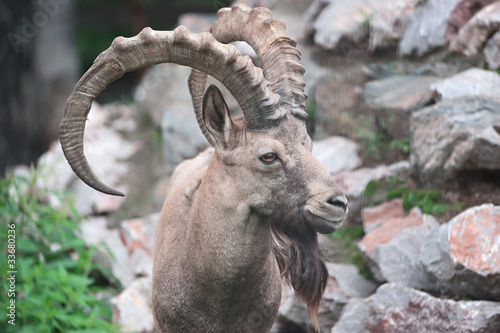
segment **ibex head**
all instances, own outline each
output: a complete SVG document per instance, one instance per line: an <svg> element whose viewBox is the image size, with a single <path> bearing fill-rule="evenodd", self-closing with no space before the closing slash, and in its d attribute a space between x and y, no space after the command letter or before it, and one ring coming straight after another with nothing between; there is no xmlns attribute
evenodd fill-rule
<svg viewBox="0 0 500 333"><path fill-rule="evenodd" d="M327 272L317 244L317 233L332 233L345 218L347 213L347 200L333 178L312 155L312 142L306 131L305 100L303 74L305 70L299 63L300 55L292 39L284 35L285 25L272 17L268 9L262 8L250 10L247 6L238 5L230 9L226 8L219 11L210 33L192 34L182 26L171 32L154 31L147 28L134 38L117 38L109 49L103 52L79 82L67 102L65 116L60 125L60 139L66 158L77 175L90 186L102 192L114 195L124 195L103 184L92 172L83 153L83 135L86 118L93 100L107 85L127 72L157 63L168 62L189 66L194 69L189 81L189 85L198 122L203 133L216 150L207 173L221 174L221 186L230 180L225 197L229 198L225 205L244 206L273 230L273 251L282 274L288 278L300 297L306 301L313 320L326 284ZM207 73L223 83L236 99L243 110L243 116L231 120L228 109L219 90L213 85L205 91ZM242 57L234 46L226 44L234 41L245 41L253 47L262 62L263 69L255 67L249 57Z"/></svg>

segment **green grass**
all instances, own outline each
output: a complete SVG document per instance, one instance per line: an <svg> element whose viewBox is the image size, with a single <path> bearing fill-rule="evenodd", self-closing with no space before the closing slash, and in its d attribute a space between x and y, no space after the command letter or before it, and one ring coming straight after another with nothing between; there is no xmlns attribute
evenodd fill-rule
<svg viewBox="0 0 500 333"><path fill-rule="evenodd" d="M67 194L51 192L59 197L61 204L59 208L54 208L45 201L48 193L41 191L35 187L37 172L33 172L29 179L21 177L10 177L6 179L0 179L0 266L2 281L0 300L2 307L0 313L5 324L3 332L114 332L118 329L111 324L111 308L94 296L96 292L105 291L104 287L97 284L93 276L102 276L104 269L93 263L92 258L96 247L87 247L78 235L81 218L75 210ZM7 324L6 304L15 301L15 326ZM8 271L15 271L15 289L7 282ZM8 235L14 235L16 240L11 236L9 244Z"/></svg>

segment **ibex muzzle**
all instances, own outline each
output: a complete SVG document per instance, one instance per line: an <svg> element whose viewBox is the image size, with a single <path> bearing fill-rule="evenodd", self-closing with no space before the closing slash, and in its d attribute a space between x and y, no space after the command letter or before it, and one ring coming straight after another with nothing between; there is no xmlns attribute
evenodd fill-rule
<svg viewBox="0 0 500 333"><path fill-rule="evenodd" d="M317 311L327 280L327 271L317 241L317 232L329 233L338 228L347 215L347 200L331 176L312 155L312 143L305 126L304 68L299 64L300 56L293 40L284 35L284 23L272 18L268 9L238 6L221 9L209 33L194 35L181 26L172 32L158 32L147 28L134 38L117 38L109 49L102 53L91 68L81 79L67 102L65 116L60 126L60 138L65 155L76 174L96 190L115 195L123 195L105 185L92 173L83 153L83 134L86 118L93 100L109 83L129 71L162 62L171 62L189 66L194 69L189 81L195 111L201 130L216 150L211 154L205 153L180 165L172 177L156 231L153 279L153 307L157 332L268 332L273 324L280 303L282 278L290 282L297 295L306 302L311 317L317 328ZM237 100L243 111L243 116L232 119L220 92L214 85L205 90L207 73L224 84ZM226 44L237 40L246 41L254 48L262 61L263 69L256 68L248 57L242 57L234 47Z"/></svg>

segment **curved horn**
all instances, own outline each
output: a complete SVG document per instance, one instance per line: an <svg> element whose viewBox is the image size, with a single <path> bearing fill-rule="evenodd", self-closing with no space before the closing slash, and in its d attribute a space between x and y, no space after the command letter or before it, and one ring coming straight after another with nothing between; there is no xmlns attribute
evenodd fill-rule
<svg viewBox="0 0 500 333"><path fill-rule="evenodd" d="M253 48L261 60L265 77L270 83L272 90L281 96L280 104L302 119L307 118L307 114L304 110L306 97L304 92L305 84L303 77L305 69L300 63L300 52L296 47L296 42L285 34L286 25L281 21L273 18L269 9L261 7L251 9L245 5L238 4L231 8L223 8L218 11L216 19L212 25L210 31L219 42L227 44L236 41L245 41Z"/></svg>
<svg viewBox="0 0 500 333"><path fill-rule="evenodd" d="M248 123L256 127L267 121L281 117L283 111L278 108L279 96L273 93L261 70L253 65L250 58L241 56L235 47L217 42L210 33L193 34L181 25L173 31L154 31L147 27L137 36L130 38L117 37L110 47L99 55L92 66L79 81L66 103L65 114L59 128L59 135L64 154L75 173L87 184L97 190L108 194L124 196L123 194L110 188L101 182L92 171L84 155L83 142L85 123L93 100L105 89L108 84L122 76L126 72L136 70L154 64L169 62L192 67L209 74L225 85L241 106Z"/></svg>
<svg viewBox="0 0 500 333"><path fill-rule="evenodd" d="M204 94L207 80L207 74L192 68L188 81L189 90L191 95L194 110L197 122L203 134L211 146L215 146L215 141L213 137L206 127L204 122L202 113L203 109L202 105L203 105Z"/></svg>

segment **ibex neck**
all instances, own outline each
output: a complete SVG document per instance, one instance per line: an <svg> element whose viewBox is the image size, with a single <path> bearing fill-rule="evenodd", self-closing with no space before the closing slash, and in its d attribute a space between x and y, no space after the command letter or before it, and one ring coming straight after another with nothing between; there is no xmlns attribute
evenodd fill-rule
<svg viewBox="0 0 500 333"><path fill-rule="evenodd" d="M244 194L223 170L211 168L211 172L207 173L203 179L196 195L187 235L188 239L195 246L188 248L201 265L207 265L202 270L215 270L215 274L222 274L226 276L252 274L264 269L272 258L272 240L270 226L257 212L253 211L245 201Z"/></svg>

